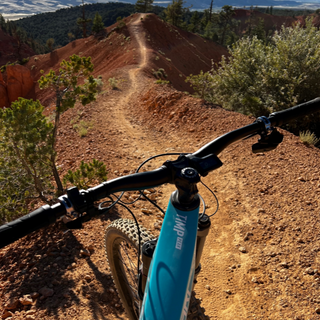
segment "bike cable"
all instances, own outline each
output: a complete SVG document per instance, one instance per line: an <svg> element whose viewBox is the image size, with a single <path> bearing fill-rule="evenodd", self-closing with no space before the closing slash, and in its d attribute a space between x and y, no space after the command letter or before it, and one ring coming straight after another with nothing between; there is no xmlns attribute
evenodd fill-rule
<svg viewBox="0 0 320 320"><path fill-rule="evenodd" d="M210 217L214 216L218 211L219 209L219 202L217 197L213 191L201 180L200 181L200 182L203 186L209 190L214 197L216 201L217 205L217 207L214 213L209 216Z"/></svg>

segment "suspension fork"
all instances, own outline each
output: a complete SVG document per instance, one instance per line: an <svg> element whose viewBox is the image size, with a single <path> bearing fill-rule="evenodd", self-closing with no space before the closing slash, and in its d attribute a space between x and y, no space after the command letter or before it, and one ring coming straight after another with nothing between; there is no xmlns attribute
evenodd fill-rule
<svg viewBox="0 0 320 320"><path fill-rule="evenodd" d="M207 235L208 235L211 224L210 217L205 214L203 214L200 218L198 222L197 240L196 247L195 271L194 279L194 283L193 288L197 281L197 277L201 270L201 264L200 262Z"/></svg>
<svg viewBox="0 0 320 320"><path fill-rule="evenodd" d="M205 214L200 217L198 223L197 240L196 247L195 268L194 281L193 288L197 281L197 277L201 270L201 264L200 262L207 235L208 235L211 224L210 217ZM146 241L142 248L142 266L141 271L139 277L139 295L142 301L147 279L147 277L152 258L156 247L157 239Z"/></svg>

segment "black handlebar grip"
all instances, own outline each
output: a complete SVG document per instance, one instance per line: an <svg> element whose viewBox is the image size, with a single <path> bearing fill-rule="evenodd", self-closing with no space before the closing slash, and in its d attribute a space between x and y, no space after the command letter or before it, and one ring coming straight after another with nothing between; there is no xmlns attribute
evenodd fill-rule
<svg viewBox="0 0 320 320"><path fill-rule="evenodd" d="M320 111L320 99L319 97L317 98L307 102L285 110L276 112L270 114L269 119L272 125L275 126L280 126L286 123L305 115L310 114L314 112Z"/></svg>
<svg viewBox="0 0 320 320"><path fill-rule="evenodd" d="M48 205L43 206L36 210L22 217L15 220L4 225L0 226L0 249L7 245L19 239L32 232L44 227L48 226L56 221L57 218L65 214L65 210L62 204L58 203L51 207Z"/></svg>

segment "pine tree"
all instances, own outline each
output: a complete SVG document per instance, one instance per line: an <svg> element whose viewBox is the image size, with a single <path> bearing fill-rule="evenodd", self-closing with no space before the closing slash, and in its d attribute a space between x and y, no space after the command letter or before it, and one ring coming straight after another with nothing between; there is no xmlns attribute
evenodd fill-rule
<svg viewBox="0 0 320 320"><path fill-rule="evenodd" d="M12 216L20 213L26 208L26 201L30 201L34 198L39 198L43 201L47 202L47 191L50 190L50 182L51 170L50 159L54 153L51 147L52 139L52 124L47 122L46 117L42 114L43 108L39 101L27 100L19 97L19 100L12 103L10 108L0 109L0 216L1 220L6 220Z"/></svg>
<svg viewBox="0 0 320 320"><path fill-rule="evenodd" d="M53 46L55 42L56 41L52 38L50 38L46 41L46 45L49 49L51 53L53 50Z"/></svg>
<svg viewBox="0 0 320 320"><path fill-rule="evenodd" d="M178 27L179 26L180 26L182 22L182 18L185 12L184 8L183 10L183 4L186 3L182 0L172 0L172 3L168 5L167 9L164 10L164 12L166 16L166 20L171 24Z"/></svg>
<svg viewBox="0 0 320 320"><path fill-rule="evenodd" d="M201 21L198 11L195 11L192 16L190 20L191 25L189 26L188 27L189 31L194 32L198 32L199 30L200 25Z"/></svg>
<svg viewBox="0 0 320 320"><path fill-rule="evenodd" d="M100 31L104 30L104 23L103 23L101 15L97 12L95 15L95 17L93 21L92 31L95 33L99 33Z"/></svg>
<svg viewBox="0 0 320 320"><path fill-rule="evenodd" d="M230 27L233 15L235 15L235 12L233 8L232 10L232 6L226 5L222 7L222 9L219 14L219 21L221 33L220 44L224 45L227 31Z"/></svg>
<svg viewBox="0 0 320 320"><path fill-rule="evenodd" d="M91 57L80 57L76 55L71 56L69 61L63 60L60 65L61 67L57 73L52 70L47 74L41 77L39 81L38 80L40 89L50 88L56 93L56 110L52 141L52 149L55 151L57 135L61 114L70 108L73 108L77 100L79 100L83 106L95 100L95 95L97 92L97 82L91 74L93 71L93 65L91 61ZM54 177L57 185L58 193L63 194L63 188L55 163L56 156L54 153L51 157L52 168ZM80 79L84 79L84 84L79 84Z"/></svg>
<svg viewBox="0 0 320 320"><path fill-rule="evenodd" d="M92 23L92 19L86 19L85 14L85 9L84 0L82 0L82 18L78 18L77 23L77 24L81 26L83 35L83 38L86 38L87 36L87 26L91 21Z"/></svg>
<svg viewBox="0 0 320 320"><path fill-rule="evenodd" d="M213 0L211 0L209 11L209 21L212 21L213 5Z"/></svg>
<svg viewBox="0 0 320 320"><path fill-rule="evenodd" d="M135 8L138 12L147 13L145 12L150 12L152 9L153 0L137 0L136 5L135 3Z"/></svg>

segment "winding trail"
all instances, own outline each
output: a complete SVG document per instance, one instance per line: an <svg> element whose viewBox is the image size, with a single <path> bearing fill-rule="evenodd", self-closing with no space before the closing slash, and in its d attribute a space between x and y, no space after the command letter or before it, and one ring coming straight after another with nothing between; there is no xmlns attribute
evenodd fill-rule
<svg viewBox="0 0 320 320"><path fill-rule="evenodd" d="M135 96L137 96L143 89L146 84L146 81L144 77L140 75L142 68L146 66L148 62L147 50L144 39L142 36L141 19L145 14L140 14L134 21L130 23L129 29L132 40L133 36L138 45L139 50L138 53L140 57L140 61L137 66L133 66L127 71L127 75L125 75L127 84L126 88L118 99L112 99L108 104L108 112L113 113L112 117L114 118L117 123L118 129L123 131L127 133L128 138L130 137L133 139L143 136L145 136L141 128L132 125L128 116L130 113L130 103L135 100ZM139 146L142 144L138 144Z"/></svg>

